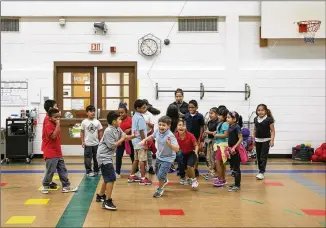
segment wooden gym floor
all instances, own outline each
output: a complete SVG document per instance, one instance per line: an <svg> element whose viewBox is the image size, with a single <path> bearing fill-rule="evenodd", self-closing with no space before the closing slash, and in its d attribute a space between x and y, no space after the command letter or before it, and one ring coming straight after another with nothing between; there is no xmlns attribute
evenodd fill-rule
<svg viewBox="0 0 326 228"><path fill-rule="evenodd" d="M181 186L175 173L168 176L171 184L167 186L164 195L158 199L152 197L156 186L140 186L134 183L128 185L127 178L130 168L130 162L129 158L124 158L123 173L122 178L117 180L112 198L119 210L113 212L102 209L101 204L95 202L95 196L99 189L101 181L98 177L91 178L84 175L83 158L65 158L71 182L80 188L78 192L63 194L58 190L46 195L39 193L45 165L41 159L34 159L31 164L17 164L1 165L1 227L326 227L325 188L325 163L295 162L290 159L269 159L268 170L265 181L259 181L255 179L256 167L253 162L242 166L242 189L238 192L228 192L227 187L221 188L212 187L211 182L200 178L198 190L192 190L190 186ZM200 172L206 170L206 164L199 164ZM233 178L228 174L227 179L229 183L233 183ZM59 183L59 179L54 181Z"/></svg>

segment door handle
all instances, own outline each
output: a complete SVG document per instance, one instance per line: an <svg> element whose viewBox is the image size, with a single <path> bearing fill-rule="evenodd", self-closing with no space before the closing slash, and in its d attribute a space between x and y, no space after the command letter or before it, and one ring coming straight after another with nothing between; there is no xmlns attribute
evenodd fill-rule
<svg viewBox="0 0 326 228"><path fill-rule="evenodd" d="M101 118L100 117L100 114L101 110L99 109L97 109L97 119Z"/></svg>

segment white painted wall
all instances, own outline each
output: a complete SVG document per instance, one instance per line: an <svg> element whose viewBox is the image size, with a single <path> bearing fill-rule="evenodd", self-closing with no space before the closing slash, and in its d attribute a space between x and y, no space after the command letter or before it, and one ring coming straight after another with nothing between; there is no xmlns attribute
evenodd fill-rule
<svg viewBox="0 0 326 228"><path fill-rule="evenodd" d="M158 56L151 71L147 74L154 59L146 59L138 54L137 43L142 36L152 33L164 41L175 22L184 2L150 2L122 4L119 2L97 2L102 6L94 8L93 3L85 2L81 4L58 2L28 2L30 8L24 7L25 2L2 2L1 13L8 16L21 16L21 31L17 33L2 33L1 45L2 79L15 78L29 78L29 97L32 97L35 92L41 90L41 97L46 96L53 97L53 61L138 61L138 77L140 81L140 98L146 98L164 113L168 104L173 101L173 93L160 93L160 100L155 100L153 83L158 82L161 89L174 89L178 87L185 89L198 89L201 81L207 90L243 90L245 82L251 86L252 94L250 100L244 101L244 94L217 94L207 93L202 101L197 93L185 93L185 100L196 99L199 103L199 111L205 114L211 107L223 104L232 110L236 110L246 119L259 103L266 103L272 110L276 120L276 141L271 153L278 154L291 154L291 147L299 143L310 142L315 147L325 141L325 44L320 41L313 45L304 44L302 40L270 40L269 48L260 48L258 34L260 23L259 11L260 7L259 2L248 2L245 8L242 2L189 2L185 5L183 15L198 15L223 16L219 23L219 33L177 33L177 24L175 24L169 37L171 44L163 47L162 53ZM93 35L93 23L106 20L108 27L108 34L104 36ZM90 54L88 45L92 42L102 42L105 46L102 54ZM3 126L5 117L14 112L19 112L19 108L1 107L1 125ZM77 146L63 146L64 154L81 155L83 150ZM40 153L41 124L39 124L34 148L36 153ZM63 28L59 27L57 16L67 16L67 25ZM117 53L112 56L109 52L109 46L117 46ZM157 4L154 10L148 10L148 4ZM104 8L115 9L106 14ZM39 109L43 111L42 104ZM131 13L130 7L134 7Z"/></svg>

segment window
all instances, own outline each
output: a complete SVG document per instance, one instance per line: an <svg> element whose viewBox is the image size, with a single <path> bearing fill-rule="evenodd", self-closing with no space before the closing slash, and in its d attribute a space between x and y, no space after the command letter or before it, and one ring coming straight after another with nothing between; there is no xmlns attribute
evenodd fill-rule
<svg viewBox="0 0 326 228"><path fill-rule="evenodd" d="M17 19L1 18L1 31L10 32L18 32L19 30L19 19Z"/></svg>
<svg viewBox="0 0 326 228"><path fill-rule="evenodd" d="M218 32L218 17L210 17L208 18L204 17L202 18L179 18L178 21L178 31L181 32Z"/></svg>

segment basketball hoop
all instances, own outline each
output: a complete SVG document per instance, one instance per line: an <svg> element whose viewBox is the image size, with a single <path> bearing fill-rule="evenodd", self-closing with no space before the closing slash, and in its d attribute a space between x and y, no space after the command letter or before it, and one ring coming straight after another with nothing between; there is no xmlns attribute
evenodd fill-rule
<svg viewBox="0 0 326 228"><path fill-rule="evenodd" d="M315 35L315 33L319 30L321 22L322 21L316 20L310 20L306 21L301 21L297 22L299 31L300 34L301 32L304 36L304 42L309 43L314 43Z"/></svg>

